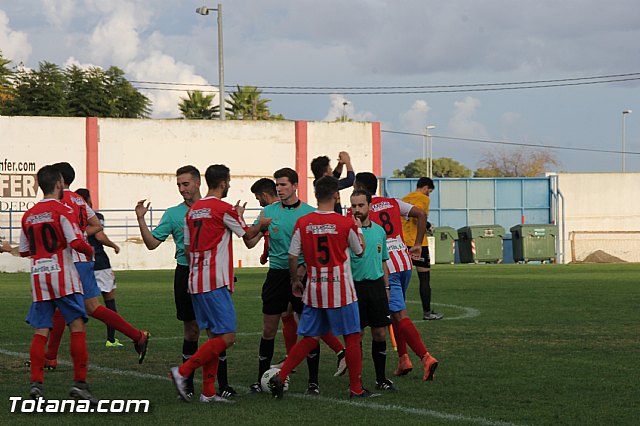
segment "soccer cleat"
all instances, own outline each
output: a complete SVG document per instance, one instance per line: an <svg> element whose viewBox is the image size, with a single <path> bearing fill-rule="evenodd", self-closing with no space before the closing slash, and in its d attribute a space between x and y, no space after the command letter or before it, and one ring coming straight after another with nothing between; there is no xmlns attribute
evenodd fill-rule
<svg viewBox="0 0 640 426"><path fill-rule="evenodd" d="M105 344L105 347L110 348L114 348L123 347L124 345L117 339L115 339L114 342L109 341L107 340Z"/></svg>
<svg viewBox="0 0 640 426"><path fill-rule="evenodd" d="M370 391L364 388L360 394L357 394L352 391L350 391L350 399L367 398L372 398L377 397L382 395L378 394L372 393Z"/></svg>
<svg viewBox="0 0 640 426"><path fill-rule="evenodd" d="M272 395L272 397L278 399L282 399L284 394L284 385L279 375L275 374L269 381L269 387L271 391Z"/></svg>
<svg viewBox="0 0 640 426"><path fill-rule="evenodd" d="M217 392L217 395L223 398L229 398L235 396L237 396L237 393L234 388L229 385L226 386L226 387L222 389Z"/></svg>
<svg viewBox="0 0 640 426"><path fill-rule="evenodd" d="M444 316L444 314L431 311L425 311L423 314L423 320L439 320L443 318Z"/></svg>
<svg viewBox="0 0 640 426"><path fill-rule="evenodd" d="M422 359L422 363L424 368L424 372L423 381L434 381L434 375L435 371L438 366L438 361L434 357L427 353Z"/></svg>
<svg viewBox="0 0 640 426"><path fill-rule="evenodd" d="M141 330L142 337L138 342L134 342L134 346L136 351L139 355L139 361L138 359L139 364L142 364L147 352L150 335L148 331Z"/></svg>
<svg viewBox="0 0 640 426"><path fill-rule="evenodd" d="M305 391L304 395L311 396L319 396L320 394L319 386L315 383L309 383L307 390Z"/></svg>
<svg viewBox="0 0 640 426"><path fill-rule="evenodd" d="M187 390L186 382L186 378L179 374L179 367L176 366L171 368L170 372L170 376L172 380L181 399L186 402L190 402L194 394L189 394Z"/></svg>
<svg viewBox="0 0 640 426"><path fill-rule="evenodd" d="M397 390L392 381L388 379L385 379L381 381L376 381L376 389L380 390L391 391L395 391Z"/></svg>
<svg viewBox="0 0 640 426"><path fill-rule="evenodd" d="M398 365L394 373L395 376L401 376L406 375L410 372L412 371L413 367L408 355L409 354L405 354L401 356L400 355Z"/></svg>
<svg viewBox="0 0 640 426"><path fill-rule="evenodd" d="M260 382L256 382L252 384L249 386L250 393L254 394L261 393L263 392L263 390Z"/></svg>
<svg viewBox="0 0 640 426"><path fill-rule="evenodd" d="M281 369L286 359L286 355L284 358L277 363L275 364L270 365L270 368L277 368Z"/></svg>
<svg viewBox="0 0 640 426"><path fill-rule="evenodd" d="M39 398L43 398L44 400L44 393L43 384L40 382L35 381L31 383L31 386L29 394L31 399L38 400Z"/></svg>
<svg viewBox="0 0 640 426"><path fill-rule="evenodd" d="M203 394L200 394L199 401L203 403L209 403L213 402L224 403L236 403L236 401L233 401L221 396L217 394L215 394L212 396L208 397Z"/></svg>
<svg viewBox="0 0 640 426"><path fill-rule="evenodd" d="M84 382L80 382L76 381L72 387L70 391L70 396L76 400L88 400L91 406L98 406L99 400L92 395L87 384Z"/></svg>
<svg viewBox="0 0 640 426"><path fill-rule="evenodd" d="M335 374L334 372L334 377L336 377L344 375L347 369L345 354L344 349L337 354L337 368Z"/></svg>
<svg viewBox="0 0 640 426"><path fill-rule="evenodd" d="M50 360L46 359L45 360L44 368L45 368L50 371L54 371L57 367L57 359ZM23 364L27 367L30 367L31 363L30 360L26 360Z"/></svg>

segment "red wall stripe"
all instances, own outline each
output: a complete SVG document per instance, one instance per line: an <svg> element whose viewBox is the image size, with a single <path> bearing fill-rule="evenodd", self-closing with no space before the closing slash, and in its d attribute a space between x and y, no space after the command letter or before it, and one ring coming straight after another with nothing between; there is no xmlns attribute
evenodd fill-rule
<svg viewBox="0 0 640 426"><path fill-rule="evenodd" d="M372 167L373 173L377 176L381 176L382 172L381 161L381 131L380 122L372 122Z"/></svg>
<svg viewBox="0 0 640 426"><path fill-rule="evenodd" d="M308 151L307 121L295 121L295 168L298 174L299 179L298 192L299 198L304 202L308 202L307 190L308 186L308 168L309 168L307 159Z"/></svg>
<svg viewBox="0 0 640 426"><path fill-rule="evenodd" d="M90 191L94 209L99 209L99 187L98 164L98 151L99 129L97 117L86 117L86 188Z"/></svg>

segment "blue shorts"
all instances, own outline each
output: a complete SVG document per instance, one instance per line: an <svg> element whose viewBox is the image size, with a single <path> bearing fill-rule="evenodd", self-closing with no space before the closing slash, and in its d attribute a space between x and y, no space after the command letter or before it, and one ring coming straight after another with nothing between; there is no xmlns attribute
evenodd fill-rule
<svg viewBox="0 0 640 426"><path fill-rule="evenodd" d="M388 278L390 289L390 294L389 309L391 313L399 312L406 309L405 301L407 288L408 288L412 273L412 269L400 272L390 273Z"/></svg>
<svg viewBox="0 0 640 426"><path fill-rule="evenodd" d="M67 325L78 318L82 318L86 323L88 319L85 310L83 294L77 293L73 294L60 298L37 302L32 302L31 306L27 315L26 322L36 329L44 329L53 327L52 318L56 307L59 309L63 316Z"/></svg>
<svg viewBox="0 0 640 426"><path fill-rule="evenodd" d="M306 305L304 305L299 321L297 334L303 336L315 337L327 335L331 331L333 335L347 335L361 332L358 303L357 301L346 306L337 308L317 308Z"/></svg>
<svg viewBox="0 0 640 426"><path fill-rule="evenodd" d="M99 288L95 277L94 268L94 262L75 262L75 265L78 272L83 289L84 297L85 300L102 295Z"/></svg>
<svg viewBox="0 0 640 426"><path fill-rule="evenodd" d="M236 333L236 315L230 292L227 287L222 287L206 293L191 294L191 298L196 319L198 326L201 330L208 330L214 334Z"/></svg>

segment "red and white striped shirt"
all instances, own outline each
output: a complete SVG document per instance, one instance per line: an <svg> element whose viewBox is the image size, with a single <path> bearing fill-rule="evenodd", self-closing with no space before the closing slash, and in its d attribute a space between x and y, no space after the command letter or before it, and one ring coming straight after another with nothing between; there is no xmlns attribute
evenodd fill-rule
<svg viewBox="0 0 640 426"><path fill-rule="evenodd" d="M76 220L82 233L83 240L88 243L87 237L85 233L89 219L95 216L95 212L86 203L82 197L69 189L65 189L63 195L62 202L73 210ZM77 251L72 249L74 262L85 262L89 261L86 255Z"/></svg>
<svg viewBox="0 0 640 426"><path fill-rule="evenodd" d="M372 221L383 227L387 237L386 241L390 259L386 261L390 273L400 272L412 269L412 261L404 240L401 217L407 219L409 212L413 206L399 199L374 196L370 205L369 216Z"/></svg>
<svg viewBox="0 0 640 426"><path fill-rule="evenodd" d="M246 233L247 225L232 205L215 197L211 196L200 199L192 205L185 218L184 244L189 247L190 261L189 294L205 293L226 286L232 293L234 288L232 232L241 238Z"/></svg>
<svg viewBox="0 0 640 426"><path fill-rule="evenodd" d="M37 302L60 298L75 293L83 293L82 288L76 268L73 262L72 249L69 244L77 239L82 239L82 234L76 221L74 211L57 200L53 199L44 199L36 204L23 215L20 242L20 253L30 253L31 259L31 281L32 301Z"/></svg>
<svg viewBox="0 0 640 426"><path fill-rule="evenodd" d="M308 279L302 298L304 304L318 308L334 308L346 306L357 300L351 269L349 247L356 255L362 253L363 248L358 237L358 230L352 218L348 218L331 211L316 211L299 218L295 225L289 250L289 255L298 256L302 253L306 262Z"/></svg>

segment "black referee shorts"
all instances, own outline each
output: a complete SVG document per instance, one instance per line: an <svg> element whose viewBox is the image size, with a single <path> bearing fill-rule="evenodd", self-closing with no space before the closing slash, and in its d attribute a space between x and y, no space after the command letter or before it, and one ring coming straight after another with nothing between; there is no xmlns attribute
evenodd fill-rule
<svg viewBox="0 0 640 426"><path fill-rule="evenodd" d="M268 272L262 288L262 298L263 304L262 313L268 315L279 315L287 311L288 305L291 302L294 312L301 314L303 305L301 298L295 297L292 292L290 276L288 269L273 269L269 268Z"/></svg>
<svg viewBox="0 0 640 426"><path fill-rule="evenodd" d="M366 327L387 327L391 322L390 317L389 304L383 278L375 280L354 281L357 296L360 318L360 325L362 330Z"/></svg>
<svg viewBox="0 0 640 426"><path fill-rule="evenodd" d="M412 264L417 267L430 268L430 257L429 250L428 246L422 246L421 259L419 260L412 259Z"/></svg>
<svg viewBox="0 0 640 426"><path fill-rule="evenodd" d="M174 275L174 298L176 309L177 319L181 321L192 321L196 319L192 303L191 297L188 291L188 282L190 270L188 266L178 265L177 264Z"/></svg>

